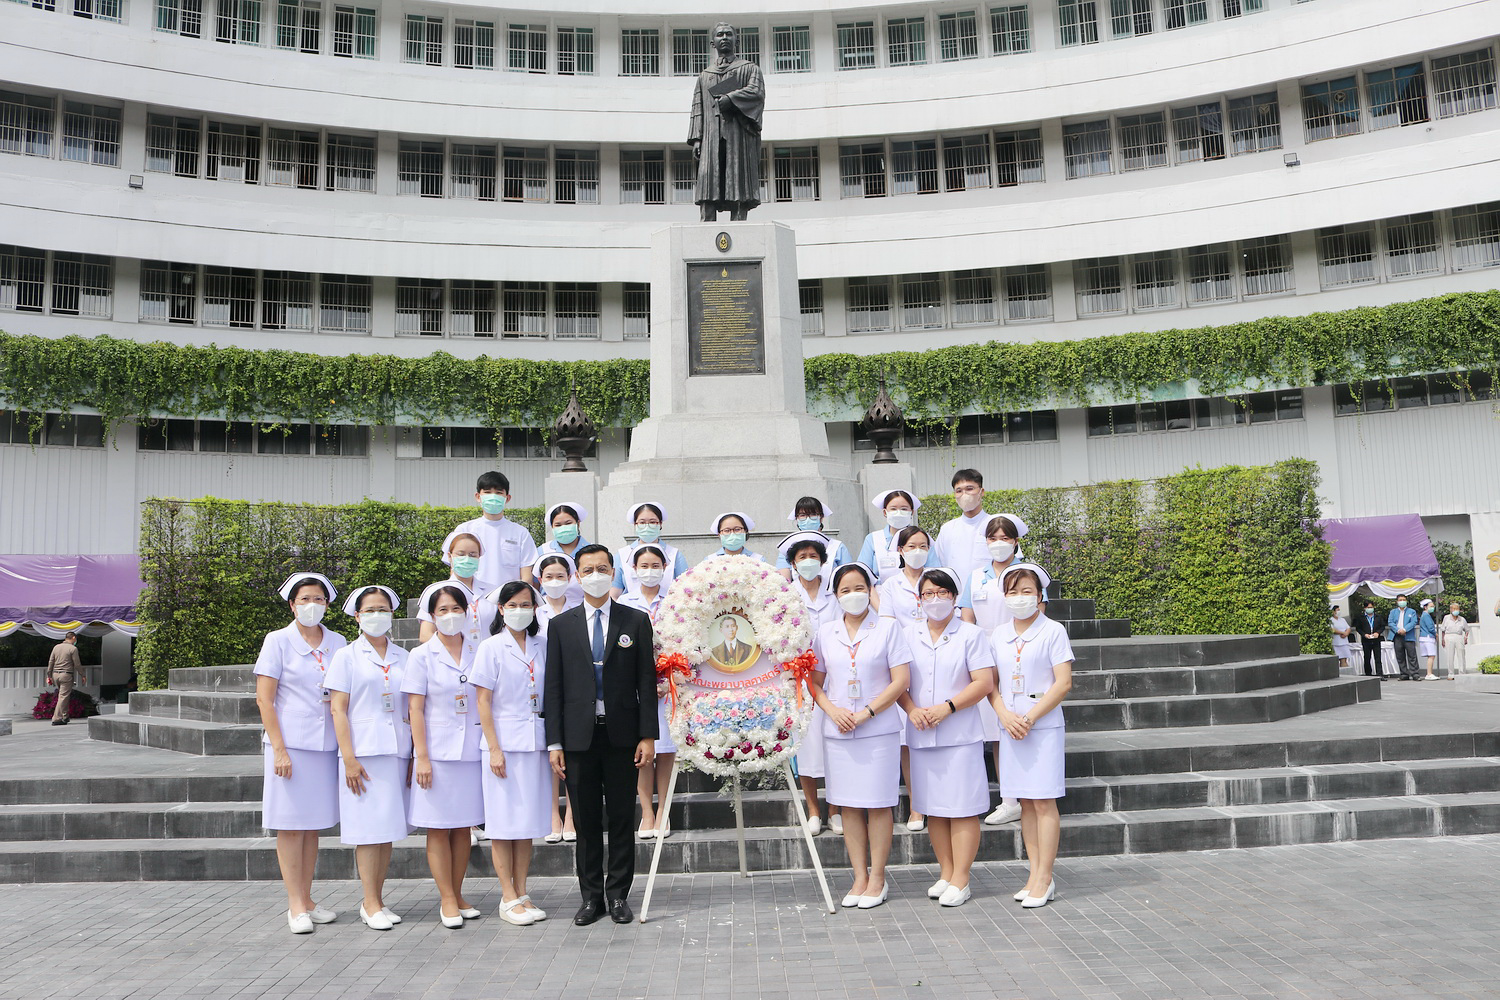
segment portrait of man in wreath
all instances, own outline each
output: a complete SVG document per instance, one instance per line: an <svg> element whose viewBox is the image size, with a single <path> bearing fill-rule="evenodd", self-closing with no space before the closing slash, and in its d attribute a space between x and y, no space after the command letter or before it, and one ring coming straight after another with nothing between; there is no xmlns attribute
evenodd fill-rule
<svg viewBox="0 0 1500 1000"><path fill-rule="evenodd" d="M754 663L759 656L760 649L754 638L753 630L745 619L735 614L725 614L715 621L712 627L720 641L710 649L710 664L724 672L737 672Z"/></svg>

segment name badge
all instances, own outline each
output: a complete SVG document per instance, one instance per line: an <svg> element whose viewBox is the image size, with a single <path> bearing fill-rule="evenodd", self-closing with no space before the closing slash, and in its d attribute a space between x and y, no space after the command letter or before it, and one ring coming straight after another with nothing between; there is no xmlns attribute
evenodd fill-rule
<svg viewBox="0 0 1500 1000"><path fill-rule="evenodd" d="M325 688L321 690L320 699L322 703L326 704L331 702L331 690Z"/></svg>
<svg viewBox="0 0 1500 1000"><path fill-rule="evenodd" d="M877 558L878 566L881 570L896 568L899 562L899 558L898 554L887 551L879 554Z"/></svg>
<svg viewBox="0 0 1500 1000"><path fill-rule="evenodd" d="M394 712L394 698L392 692L384 692L381 696L381 703L383 712Z"/></svg>
<svg viewBox="0 0 1500 1000"><path fill-rule="evenodd" d="M1011 694L1024 694L1025 680L1023 675L1019 673L1013 673L1011 676Z"/></svg>
<svg viewBox="0 0 1500 1000"><path fill-rule="evenodd" d="M862 688L861 683L858 678L851 678L848 682L847 688L848 698L852 701L859 701L862 697Z"/></svg>
<svg viewBox="0 0 1500 1000"><path fill-rule="evenodd" d="M972 594L972 600L976 602L984 602L988 601L990 596L987 590L980 588L974 590Z"/></svg>
<svg viewBox="0 0 1500 1000"><path fill-rule="evenodd" d="M456 715L466 715L468 707L468 698L466 693L460 693L455 696L455 704L454 711Z"/></svg>
<svg viewBox="0 0 1500 1000"><path fill-rule="evenodd" d="M529 695L531 711L535 714L540 714L540 700L537 692L533 689Z"/></svg>

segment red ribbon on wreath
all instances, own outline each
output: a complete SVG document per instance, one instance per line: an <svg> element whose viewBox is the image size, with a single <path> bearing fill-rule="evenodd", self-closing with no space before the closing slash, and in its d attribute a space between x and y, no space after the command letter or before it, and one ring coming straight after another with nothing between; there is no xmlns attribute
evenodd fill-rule
<svg viewBox="0 0 1500 1000"><path fill-rule="evenodd" d="M667 681L670 706L669 719L674 719L677 705L677 675L681 674L685 679L691 677L694 671L686 656L680 653L658 655L656 663L656 673L659 681Z"/></svg>
<svg viewBox="0 0 1500 1000"><path fill-rule="evenodd" d="M793 677L798 709L802 709L803 701L803 687L807 689L809 696L811 696L811 674L817 667L819 663L817 656L809 649L791 659L782 663L782 669L790 673Z"/></svg>

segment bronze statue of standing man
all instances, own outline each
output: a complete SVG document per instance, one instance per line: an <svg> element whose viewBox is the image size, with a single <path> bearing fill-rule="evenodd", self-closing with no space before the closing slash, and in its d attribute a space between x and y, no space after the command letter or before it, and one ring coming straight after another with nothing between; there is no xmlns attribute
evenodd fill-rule
<svg viewBox="0 0 1500 1000"><path fill-rule="evenodd" d="M738 30L722 21L713 28L712 44L715 54L713 62L700 74L694 96L688 140L699 163L694 201L699 205L702 221L715 221L720 211L729 211L731 221L744 221L749 211L760 203L761 125L764 107L764 85L760 67L738 56Z"/></svg>

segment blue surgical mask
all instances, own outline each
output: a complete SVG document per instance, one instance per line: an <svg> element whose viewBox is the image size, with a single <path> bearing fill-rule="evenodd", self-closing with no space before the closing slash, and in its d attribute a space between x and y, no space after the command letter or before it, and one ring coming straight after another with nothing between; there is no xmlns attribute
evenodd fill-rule
<svg viewBox="0 0 1500 1000"><path fill-rule="evenodd" d="M741 532L732 532L720 536L722 547L727 551L737 551L743 548L747 537L745 533Z"/></svg>
<svg viewBox="0 0 1500 1000"><path fill-rule="evenodd" d="M636 535L639 540L646 543L650 543L655 541L659 538L661 531L661 526L653 524L636 525Z"/></svg>
<svg viewBox="0 0 1500 1000"><path fill-rule="evenodd" d="M478 557L466 555L452 556L451 564L453 572L457 577L466 579L472 577L477 570L480 561Z"/></svg>
<svg viewBox="0 0 1500 1000"><path fill-rule="evenodd" d="M821 528L821 516L811 516L809 517L798 517L796 520L796 527L801 531L819 531Z"/></svg>
<svg viewBox="0 0 1500 1000"><path fill-rule="evenodd" d="M577 540L579 536L579 527L575 522L554 527L553 533L554 538L560 545L567 545Z"/></svg>
<svg viewBox="0 0 1500 1000"><path fill-rule="evenodd" d="M492 493L483 493L480 498L479 503L485 514L499 514L504 512L507 501L504 494Z"/></svg>

